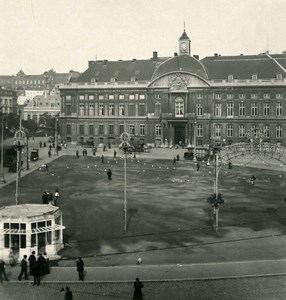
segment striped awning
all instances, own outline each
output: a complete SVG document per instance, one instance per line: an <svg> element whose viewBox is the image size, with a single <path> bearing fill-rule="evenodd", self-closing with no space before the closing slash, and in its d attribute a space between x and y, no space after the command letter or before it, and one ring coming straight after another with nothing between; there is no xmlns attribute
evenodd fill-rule
<svg viewBox="0 0 286 300"><path fill-rule="evenodd" d="M1 230L3 234L17 234L36 233L40 233L52 231L65 229L65 226L60 225L56 224L55 225L42 227L34 228L33 227L32 231L27 231L23 229L3 229Z"/></svg>

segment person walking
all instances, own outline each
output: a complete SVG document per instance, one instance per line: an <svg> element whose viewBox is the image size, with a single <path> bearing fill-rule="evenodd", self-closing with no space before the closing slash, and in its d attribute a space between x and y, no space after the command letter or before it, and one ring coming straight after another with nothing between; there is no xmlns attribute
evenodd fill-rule
<svg viewBox="0 0 286 300"><path fill-rule="evenodd" d="M66 287L66 289L65 298L63 299L68 300L73 300L73 296L72 292L69 287Z"/></svg>
<svg viewBox="0 0 286 300"><path fill-rule="evenodd" d="M36 263L35 251L34 250L30 256L29 255L28 262L29 260L30 274L32 276L34 276L35 271Z"/></svg>
<svg viewBox="0 0 286 300"><path fill-rule="evenodd" d="M9 281L5 271L5 263L1 258L0 261L0 280L2 284L3 280L3 275L5 280L5 281Z"/></svg>
<svg viewBox="0 0 286 300"><path fill-rule="evenodd" d="M51 154L52 155L50 150L49 149L48 154L49 158L51 158Z"/></svg>
<svg viewBox="0 0 286 300"><path fill-rule="evenodd" d="M115 149L114 151L114 153L113 157L116 158L117 153Z"/></svg>
<svg viewBox="0 0 286 300"><path fill-rule="evenodd" d="M34 275L34 284L32 285L40 285L40 280L41 272L40 265L38 261L35 262Z"/></svg>
<svg viewBox="0 0 286 300"><path fill-rule="evenodd" d="M18 280L21 281L22 279L23 273L25 277L25 280L28 280L28 277L27 272L28 268L27 255L24 255L20 265L21 267L21 271L18 277Z"/></svg>
<svg viewBox="0 0 286 300"><path fill-rule="evenodd" d="M200 165L198 161L196 165L197 169L197 173L200 169Z"/></svg>
<svg viewBox="0 0 286 300"><path fill-rule="evenodd" d="M107 172L108 180L111 180L112 178L112 173L111 169L108 169Z"/></svg>
<svg viewBox="0 0 286 300"><path fill-rule="evenodd" d="M176 165L176 157L174 157L173 160L173 165Z"/></svg>
<svg viewBox="0 0 286 300"><path fill-rule="evenodd" d="M252 185L254 185L254 183L256 179L256 178L253 174L252 177L250 179Z"/></svg>
<svg viewBox="0 0 286 300"><path fill-rule="evenodd" d="M142 289L144 286L142 282L140 282L139 278L136 278L135 282L134 283L134 289L133 300L142 300L143 298Z"/></svg>
<svg viewBox="0 0 286 300"><path fill-rule="evenodd" d="M84 281L84 263L82 259L80 258L82 257L78 257L78 259L76 263L78 273L79 277L80 282L81 281Z"/></svg>
<svg viewBox="0 0 286 300"><path fill-rule="evenodd" d="M49 258L46 252L43 253L43 258L45 259L44 270L43 268L44 274L45 275L50 273L50 265Z"/></svg>
<svg viewBox="0 0 286 300"><path fill-rule="evenodd" d="M101 158L101 162L104 163L104 156L102 154Z"/></svg>
<svg viewBox="0 0 286 300"><path fill-rule="evenodd" d="M76 150L76 157L79 158L79 152L80 151Z"/></svg>
<svg viewBox="0 0 286 300"><path fill-rule="evenodd" d="M57 203L60 196L59 191L57 188L54 195L54 205L57 206Z"/></svg>

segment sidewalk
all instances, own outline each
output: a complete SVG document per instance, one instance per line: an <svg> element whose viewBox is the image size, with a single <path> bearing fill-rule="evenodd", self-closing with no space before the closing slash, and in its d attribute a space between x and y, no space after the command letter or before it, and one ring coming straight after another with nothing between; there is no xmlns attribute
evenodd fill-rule
<svg viewBox="0 0 286 300"><path fill-rule="evenodd" d="M103 267L85 267L85 282L133 282L137 276L142 280L147 281L162 281L185 280L204 280L247 277L271 276L278 275L286 275L286 259L280 260L248 261L236 262L214 263L191 264L159 265L145 265L125 266ZM51 267L51 273L43 278L42 282L78 282L78 275L75 267ZM7 266L7 273L11 282L16 281L20 271L20 265L13 267ZM30 277L31 282L34 279Z"/></svg>

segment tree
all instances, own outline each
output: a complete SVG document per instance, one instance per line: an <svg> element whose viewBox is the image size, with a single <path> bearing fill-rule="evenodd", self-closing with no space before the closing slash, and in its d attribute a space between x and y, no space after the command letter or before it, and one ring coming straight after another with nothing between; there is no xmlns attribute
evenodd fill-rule
<svg viewBox="0 0 286 300"><path fill-rule="evenodd" d="M38 126L35 120L31 119L27 120L23 120L22 122L22 126L27 129L31 136L32 135L36 132L36 131L38 127Z"/></svg>

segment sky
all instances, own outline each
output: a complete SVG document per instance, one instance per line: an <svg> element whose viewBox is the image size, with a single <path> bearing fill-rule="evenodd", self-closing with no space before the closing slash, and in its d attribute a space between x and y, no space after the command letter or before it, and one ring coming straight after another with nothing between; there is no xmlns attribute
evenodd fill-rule
<svg viewBox="0 0 286 300"><path fill-rule="evenodd" d="M72 70L83 72L87 69L89 60L149 59L154 51L158 51L158 56L169 57L178 51L178 40L182 34L185 26L186 32L191 40L191 54L199 55L200 59L218 53L222 55L258 54L269 50L272 54L281 53L286 50L286 0L0 0L0 75L14 75L21 69L27 74L41 74L45 71L52 69L60 73Z"/></svg>

